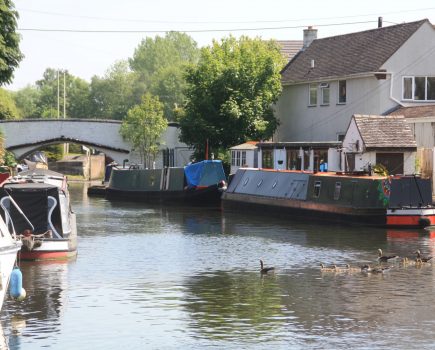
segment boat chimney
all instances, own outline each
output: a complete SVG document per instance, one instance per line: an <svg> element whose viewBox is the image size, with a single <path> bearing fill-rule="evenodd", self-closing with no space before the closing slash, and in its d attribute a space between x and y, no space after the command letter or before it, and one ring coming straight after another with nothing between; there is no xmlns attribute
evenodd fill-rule
<svg viewBox="0 0 435 350"><path fill-rule="evenodd" d="M315 29L311 26L307 27L309 28L303 30L303 46L302 50L304 50L309 47L312 42L316 39L317 39L317 29Z"/></svg>
<svg viewBox="0 0 435 350"><path fill-rule="evenodd" d="M382 28L383 24L383 17L378 17L378 28Z"/></svg>

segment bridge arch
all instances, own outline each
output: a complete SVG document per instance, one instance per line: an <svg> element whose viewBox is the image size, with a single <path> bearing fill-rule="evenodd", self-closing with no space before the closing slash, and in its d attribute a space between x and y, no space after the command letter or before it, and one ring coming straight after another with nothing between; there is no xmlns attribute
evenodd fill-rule
<svg viewBox="0 0 435 350"><path fill-rule="evenodd" d="M120 164L127 158L130 162L139 163L140 159L130 144L123 139L120 134L121 121L109 120L85 119L24 119L22 120L8 120L0 121L0 127L4 136L4 147L15 155L16 158L21 160L41 147L61 143L78 143L95 149L104 153ZM188 160L190 153L186 145L178 141L179 130L177 123L170 123L161 140L161 149L174 149L180 154L175 165L180 166Z"/></svg>

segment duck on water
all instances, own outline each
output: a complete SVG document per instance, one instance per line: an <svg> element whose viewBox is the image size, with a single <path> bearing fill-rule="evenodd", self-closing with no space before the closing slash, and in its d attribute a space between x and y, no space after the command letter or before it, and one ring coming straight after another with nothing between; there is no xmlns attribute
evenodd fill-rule
<svg viewBox="0 0 435 350"><path fill-rule="evenodd" d="M260 273L263 274L267 274L267 273L272 271L272 272L276 269L273 267L265 267L263 262L260 258Z"/></svg>

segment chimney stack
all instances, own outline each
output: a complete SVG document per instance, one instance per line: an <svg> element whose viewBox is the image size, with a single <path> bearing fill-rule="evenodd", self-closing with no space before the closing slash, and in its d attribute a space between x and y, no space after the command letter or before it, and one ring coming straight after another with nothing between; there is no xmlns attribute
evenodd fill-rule
<svg viewBox="0 0 435 350"><path fill-rule="evenodd" d="M317 29L313 29L313 27L311 26L307 27L309 28L303 30L303 46L302 50L304 50L309 47L310 44L316 39L317 39Z"/></svg>
<svg viewBox="0 0 435 350"><path fill-rule="evenodd" d="M378 28L382 28L383 24L382 21L383 23L383 17L378 17Z"/></svg>

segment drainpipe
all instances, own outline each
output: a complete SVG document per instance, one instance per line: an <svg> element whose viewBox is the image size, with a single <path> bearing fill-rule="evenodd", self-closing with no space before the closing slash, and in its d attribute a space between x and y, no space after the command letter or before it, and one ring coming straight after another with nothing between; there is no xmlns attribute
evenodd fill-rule
<svg viewBox="0 0 435 350"><path fill-rule="evenodd" d="M391 71L391 73L384 73L390 75L390 96L389 96L391 100L392 100L401 106L403 106L404 105L400 101L393 97L393 85L394 75Z"/></svg>

